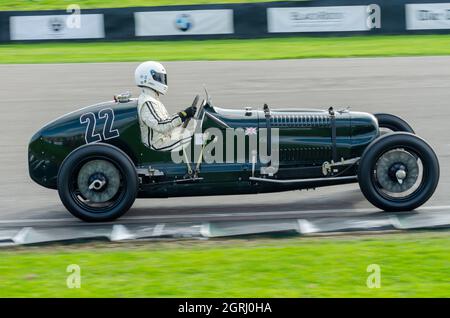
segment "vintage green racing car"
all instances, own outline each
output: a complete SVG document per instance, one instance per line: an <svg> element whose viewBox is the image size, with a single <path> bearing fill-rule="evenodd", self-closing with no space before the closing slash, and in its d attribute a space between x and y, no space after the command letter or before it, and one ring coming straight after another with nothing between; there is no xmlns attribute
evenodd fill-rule
<svg viewBox="0 0 450 318"><path fill-rule="evenodd" d="M225 109L213 106L207 93L197 110L197 114L183 127L190 130L191 142L181 148L170 151L154 151L141 142L136 100L128 94L117 95L113 101L96 104L64 115L41 128L31 139L28 152L29 172L32 179L44 187L58 190L62 203L75 216L86 221L110 221L122 216L132 205L136 198L152 198L194 196L247 194L304 189L358 182L365 197L375 206L386 211L409 211L421 206L433 195L439 181L439 164L436 154L426 141L415 135L413 129L401 118L388 114L373 114L330 108L325 110L303 109L273 109L266 105L257 108ZM198 95L193 103L198 103Z"/></svg>

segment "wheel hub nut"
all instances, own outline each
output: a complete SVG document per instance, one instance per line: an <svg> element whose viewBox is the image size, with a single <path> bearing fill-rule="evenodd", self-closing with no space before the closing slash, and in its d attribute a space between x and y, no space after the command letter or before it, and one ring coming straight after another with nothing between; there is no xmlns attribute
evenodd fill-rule
<svg viewBox="0 0 450 318"><path fill-rule="evenodd" d="M102 173L99 172L92 174L90 178L89 177L88 189L91 190L98 191L102 191L107 183L107 179L105 175Z"/></svg>
<svg viewBox="0 0 450 318"><path fill-rule="evenodd" d="M405 179L407 175L406 176L406 171L402 169L401 169L397 171L395 175L396 175L397 181L401 184L402 184L404 179Z"/></svg>
<svg viewBox="0 0 450 318"><path fill-rule="evenodd" d="M104 186L106 182L102 180L100 180L96 179L98 180L94 180L89 187L89 189L99 190Z"/></svg>

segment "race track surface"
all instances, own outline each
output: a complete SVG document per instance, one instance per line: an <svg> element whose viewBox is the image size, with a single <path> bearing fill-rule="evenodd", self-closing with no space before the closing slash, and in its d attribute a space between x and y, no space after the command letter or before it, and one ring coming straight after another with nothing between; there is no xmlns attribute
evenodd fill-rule
<svg viewBox="0 0 450 318"><path fill-rule="evenodd" d="M266 103L273 107L339 108L349 106L354 110L373 112L387 112L399 115L409 122L418 134L430 142L439 156L441 167L441 181L436 193L419 213L435 212L450 213L450 57L415 57L411 58L378 58L221 62L173 62L165 63L169 73L170 94L162 99L170 111L174 112L189 106L195 94L202 93L202 85L206 84L215 105L228 108L258 107ZM30 223L80 223L63 208L56 191L45 189L33 183L28 176L27 163L27 144L32 134L47 122L65 113L87 105L111 99L114 94L129 90L137 97L138 92L133 83L133 72L138 63L102 63L98 64L14 65L0 65L0 143L1 147L0 168L0 225L15 224L26 220ZM364 198L359 190L358 184L324 188L313 191L296 191L283 193L219 197L204 197L137 200L133 208L122 218L121 222L144 219L162 221L183 220L297 217L304 215L336 216L341 215L366 215L378 212Z"/></svg>

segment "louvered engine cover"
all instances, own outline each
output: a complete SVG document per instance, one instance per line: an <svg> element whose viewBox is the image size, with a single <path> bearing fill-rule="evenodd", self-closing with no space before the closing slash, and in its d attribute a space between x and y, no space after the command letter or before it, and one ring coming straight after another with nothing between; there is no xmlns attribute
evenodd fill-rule
<svg viewBox="0 0 450 318"><path fill-rule="evenodd" d="M278 129L279 139L279 157L281 165L320 165L325 161L330 161L332 157L332 118L328 111L316 110L275 110L271 112L270 125L272 129ZM338 159L342 158L347 159L360 155L366 145L371 141L378 136L378 126L375 118L370 114L355 112L335 112L336 138L336 151ZM260 112L260 128L267 127L267 122L264 113Z"/></svg>

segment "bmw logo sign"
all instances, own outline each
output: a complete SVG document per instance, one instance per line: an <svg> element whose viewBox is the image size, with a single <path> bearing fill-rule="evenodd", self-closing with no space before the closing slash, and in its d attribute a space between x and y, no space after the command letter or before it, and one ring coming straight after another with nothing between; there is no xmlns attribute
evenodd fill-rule
<svg viewBox="0 0 450 318"><path fill-rule="evenodd" d="M59 32L63 30L65 25L65 21L61 18L55 17L53 17L49 19L49 25L50 29L54 32Z"/></svg>
<svg viewBox="0 0 450 318"><path fill-rule="evenodd" d="M193 24L193 22L191 16L188 14L182 14L178 15L175 21L175 24L176 28L184 32L187 31L192 28Z"/></svg>

